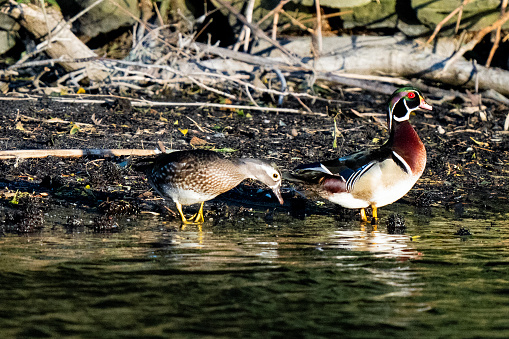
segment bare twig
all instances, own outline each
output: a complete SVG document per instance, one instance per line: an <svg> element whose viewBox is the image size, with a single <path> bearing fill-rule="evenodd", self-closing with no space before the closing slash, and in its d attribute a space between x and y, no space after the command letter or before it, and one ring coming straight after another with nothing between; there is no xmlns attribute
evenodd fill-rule
<svg viewBox="0 0 509 339"><path fill-rule="evenodd" d="M319 56L322 52L322 32L321 11L320 2L319 0L315 0L316 12L316 31L317 51Z"/></svg>
<svg viewBox="0 0 509 339"><path fill-rule="evenodd" d="M47 40L51 41L52 39L52 33L51 29L52 29L49 24L47 15L46 10L46 8L44 0L40 0L39 2L43 13L46 26L46 28L48 32L48 38Z"/></svg>
<svg viewBox="0 0 509 339"><path fill-rule="evenodd" d="M280 0L279 4L272 10L263 17L257 23L258 26L270 17L270 16L275 15L280 12L284 5L290 1L291 0Z"/></svg>
<svg viewBox="0 0 509 339"><path fill-rule="evenodd" d="M314 32L314 30L305 26L304 24L308 22L315 22L317 18L313 17L309 18L305 18L301 20L298 20L290 16L293 20L289 23L287 23L280 27L281 31L289 28L292 24L296 24L300 27L306 30L311 33L312 32ZM338 16L341 16L347 14L353 13L352 9L346 11L342 11L325 15L321 15L321 17L322 21L331 18Z"/></svg>
<svg viewBox="0 0 509 339"><path fill-rule="evenodd" d="M427 41L427 44L431 43L439 32L444 24L448 22L453 16L460 12L462 12L464 6L473 0L464 0L462 4L454 10L441 21L438 23L433 33ZM461 18L461 15L459 15L459 18Z"/></svg>
<svg viewBox="0 0 509 339"><path fill-rule="evenodd" d="M467 2L467 0L464 0L464 2L460 8L456 22L455 29L455 34L457 34L459 30L460 25L463 13L465 2Z"/></svg>
<svg viewBox="0 0 509 339"><path fill-rule="evenodd" d="M501 26L496 29L495 39L494 43L490 51L490 53L487 59L486 63L486 67L490 67L491 63L492 60L495 53L499 46L499 44L501 37ZM506 8L507 8L508 0L502 0L501 11L501 16L505 14Z"/></svg>
<svg viewBox="0 0 509 339"><path fill-rule="evenodd" d="M272 29L272 39L275 40L277 39L277 27L279 19L279 13L280 13L279 11L274 13Z"/></svg>
<svg viewBox="0 0 509 339"><path fill-rule="evenodd" d="M358 117L362 118L371 117L382 117L386 115L385 113L361 113L358 111L352 108L349 110L355 115Z"/></svg>
<svg viewBox="0 0 509 339"><path fill-rule="evenodd" d="M327 73L325 74L320 74L320 78L331 81L341 84L354 87L358 87L369 90L390 95L398 88L392 85L376 82L372 80L358 79L349 78L338 75L331 73Z"/></svg>
<svg viewBox="0 0 509 339"><path fill-rule="evenodd" d="M209 91L220 95L231 99L236 99L236 96L216 89L206 85L190 76L186 77L189 79L195 84L204 89Z"/></svg>
<svg viewBox="0 0 509 339"><path fill-rule="evenodd" d="M312 111L308 106L304 104L300 98L296 97L295 97L298 102L310 113L312 113Z"/></svg>
<svg viewBox="0 0 509 339"><path fill-rule="evenodd" d="M295 25L311 34L315 34L315 30L311 29L312 28L307 27L289 14L284 10L281 10L280 13L281 13L285 16Z"/></svg>
<svg viewBox="0 0 509 339"><path fill-rule="evenodd" d="M249 0L246 10L246 19L250 24L252 21L253 13L255 2L255 0ZM248 51L249 49L249 45L251 30L249 27L245 26L242 28L245 30L244 47L244 51Z"/></svg>
<svg viewBox="0 0 509 339"><path fill-rule="evenodd" d="M75 21L85 14L93 8L105 0L97 0L86 8L81 11L69 20L67 21L67 25L69 25L69 26Z"/></svg>
<svg viewBox="0 0 509 339"><path fill-rule="evenodd" d="M250 92L249 86L245 85L245 90L246 94L251 102L251 103L257 107L259 107L259 106L256 102L252 96Z"/></svg>
<svg viewBox="0 0 509 339"><path fill-rule="evenodd" d="M487 34L495 29L497 29L503 25L509 18L509 12L505 12L496 22L489 26L484 28L478 32L472 40L463 46L448 60L443 69L446 71L450 66L452 64L463 56L464 53L468 51L473 49L484 37Z"/></svg>
<svg viewBox="0 0 509 339"><path fill-rule="evenodd" d="M161 26L165 26L165 23L158 6L157 7L157 3L156 5L155 3L153 7L159 22L160 27Z"/></svg>
<svg viewBox="0 0 509 339"><path fill-rule="evenodd" d="M482 134L483 132L478 130L470 129L458 129L460 130L451 131L446 133L446 135L451 135L459 133L469 133Z"/></svg>
<svg viewBox="0 0 509 339"><path fill-rule="evenodd" d="M229 4L222 0L216 0L220 5L224 7L229 11L240 21L251 29L256 36L267 41L280 50L291 59L294 63L301 64L300 60L299 60L289 51L285 48L276 40L272 39L268 36L258 27L247 21L247 19L233 7Z"/></svg>
<svg viewBox="0 0 509 339"><path fill-rule="evenodd" d="M201 132L206 133L214 133L211 130L207 129L206 129L202 127L194 120L188 116L185 117L190 120L190 121L194 123L194 124Z"/></svg>
<svg viewBox="0 0 509 339"><path fill-rule="evenodd" d="M244 45L244 52L248 51L250 35L251 31L249 27L245 25L243 25L243 26L238 37L236 42L232 49L235 51L238 51L241 45ZM254 7L254 1L253 0L249 0L245 13L246 19L251 23L252 13L248 11L250 8L252 3L253 5L251 9L252 11ZM247 37L247 43L246 40L246 35ZM251 14L251 18L249 17Z"/></svg>
<svg viewBox="0 0 509 339"><path fill-rule="evenodd" d="M353 13L353 10L347 10L345 11L341 11L334 13L327 14L325 15L321 15L322 20L324 20L335 17ZM299 22L303 23L315 20L314 18L307 18L309 19L304 19Z"/></svg>

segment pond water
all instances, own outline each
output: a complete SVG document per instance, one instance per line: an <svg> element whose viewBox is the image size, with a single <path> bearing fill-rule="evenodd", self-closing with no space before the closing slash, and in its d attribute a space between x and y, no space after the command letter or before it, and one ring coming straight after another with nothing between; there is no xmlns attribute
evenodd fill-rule
<svg viewBox="0 0 509 339"><path fill-rule="evenodd" d="M509 337L509 241L508 214L495 213L487 219L457 218L452 212L437 208L423 215L402 204L394 204L381 209L382 224L376 230L357 221L341 222L330 216L312 216L301 220L277 213L270 225L257 215L226 224L205 223L202 228L189 226L183 230L157 216L145 215L120 221L123 230L117 233L67 232L63 226L68 211L48 212L43 230L39 233L20 236L9 234L0 238L0 332L3 337L173 337L259 337L438 338ZM402 234L389 234L385 220L396 211L405 218L406 228ZM461 227L468 229L472 235L455 235Z"/></svg>

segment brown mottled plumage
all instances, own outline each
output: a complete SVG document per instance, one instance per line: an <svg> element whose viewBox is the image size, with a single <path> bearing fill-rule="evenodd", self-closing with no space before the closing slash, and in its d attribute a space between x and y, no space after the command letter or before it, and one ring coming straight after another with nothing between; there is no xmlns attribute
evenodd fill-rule
<svg viewBox="0 0 509 339"><path fill-rule="evenodd" d="M280 191L281 181L281 173L264 160L241 158L227 159L218 153L204 150L191 150L187 151L178 151L158 156L153 163L144 169L150 184L160 195L166 199L170 198L175 202L181 216L183 223L190 223L183 214L181 205L187 205L201 203L200 211L194 217L194 223L203 222L203 203L235 187L244 180L250 178L261 181L271 188L279 201L283 203Z"/></svg>

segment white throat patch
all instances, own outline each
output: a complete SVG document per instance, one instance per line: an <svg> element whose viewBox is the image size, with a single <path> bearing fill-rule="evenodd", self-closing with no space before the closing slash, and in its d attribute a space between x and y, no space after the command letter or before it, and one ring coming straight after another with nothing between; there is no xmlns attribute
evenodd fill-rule
<svg viewBox="0 0 509 339"><path fill-rule="evenodd" d="M407 105L406 101L404 99L400 99L404 101L403 102L407 110L407 112L405 116L401 117L397 117L393 115L392 118L396 121L401 122L407 120L409 120L410 114L414 109L410 109Z"/></svg>

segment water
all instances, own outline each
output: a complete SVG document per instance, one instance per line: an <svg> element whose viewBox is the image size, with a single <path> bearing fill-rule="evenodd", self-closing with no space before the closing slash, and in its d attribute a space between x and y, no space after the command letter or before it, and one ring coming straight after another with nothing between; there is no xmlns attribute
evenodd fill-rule
<svg viewBox="0 0 509 339"><path fill-rule="evenodd" d="M174 338L193 337L287 337L410 338L415 337L440 338L509 337L509 232L506 226L509 214L496 213L487 219L455 218L453 214L441 209L432 210L432 216L416 214L405 206L396 204L380 210L383 220L396 211L404 216L407 228L404 234L388 234L384 220L376 231L355 221L341 223L330 216L313 216L300 221L277 213L271 226L256 216L217 226L207 223L201 228L190 226L181 231L175 231L175 224L168 223L156 216L144 215L132 220L121 220L122 232L109 234L79 233L68 234L62 226L66 218L53 211L46 218L46 226L41 233L19 236L10 234L0 239L0 331L2 337L170 337ZM472 235L463 236L455 235L460 227L468 228Z"/></svg>

